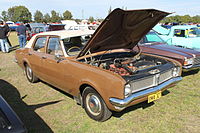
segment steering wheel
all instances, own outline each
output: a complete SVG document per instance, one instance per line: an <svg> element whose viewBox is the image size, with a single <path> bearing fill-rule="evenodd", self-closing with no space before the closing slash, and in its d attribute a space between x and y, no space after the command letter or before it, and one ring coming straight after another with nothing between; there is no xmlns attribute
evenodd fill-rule
<svg viewBox="0 0 200 133"><path fill-rule="evenodd" d="M81 48L77 46L74 46L70 48L66 51L67 54L71 56L76 55L81 51Z"/></svg>

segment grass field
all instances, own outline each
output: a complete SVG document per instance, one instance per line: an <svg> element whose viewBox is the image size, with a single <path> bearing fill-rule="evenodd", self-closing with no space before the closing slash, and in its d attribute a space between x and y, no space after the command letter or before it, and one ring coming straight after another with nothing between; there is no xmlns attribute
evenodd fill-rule
<svg viewBox="0 0 200 133"><path fill-rule="evenodd" d="M21 68L13 61L15 53L15 51L8 53L4 53L0 52L0 93L7 101L16 112L24 123L30 133L49 133L53 132L58 133L199 133L200 131L200 72L196 74L188 73L188 75L184 76L182 81L178 83L175 87L168 89L160 99L151 104L143 103L133 106L120 113L114 113L112 117L108 121L101 123L102 122L97 122L89 118L81 107L77 105L73 99L69 96L60 92L56 89L42 82L32 84L28 82ZM9 38L14 46L18 44L16 36L13 32Z"/></svg>

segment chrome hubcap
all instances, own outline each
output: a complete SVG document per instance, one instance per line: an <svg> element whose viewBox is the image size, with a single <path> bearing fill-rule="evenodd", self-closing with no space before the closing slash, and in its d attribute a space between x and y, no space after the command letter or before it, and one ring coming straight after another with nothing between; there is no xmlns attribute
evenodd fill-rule
<svg viewBox="0 0 200 133"><path fill-rule="evenodd" d="M100 114L101 110L101 103L99 99L96 95L90 94L88 94L86 98L86 105L91 114L95 115L96 116Z"/></svg>
<svg viewBox="0 0 200 133"><path fill-rule="evenodd" d="M30 80L32 77L32 72L31 68L27 66L27 76Z"/></svg>

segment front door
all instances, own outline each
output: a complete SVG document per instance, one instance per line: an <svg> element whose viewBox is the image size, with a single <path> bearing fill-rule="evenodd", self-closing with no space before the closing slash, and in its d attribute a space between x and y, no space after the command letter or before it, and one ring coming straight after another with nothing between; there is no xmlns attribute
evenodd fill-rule
<svg viewBox="0 0 200 133"><path fill-rule="evenodd" d="M189 44L185 42L187 42L187 37L184 29L175 29L174 32L174 34L172 38L171 43L176 46L189 47L187 45Z"/></svg>
<svg viewBox="0 0 200 133"><path fill-rule="evenodd" d="M42 61L42 66L44 73L44 77L46 81L57 87L62 88L64 87L62 85L64 81L64 76L63 71L64 73L64 63L63 65L62 60L58 60L62 58L64 59L64 56L63 51L61 47L60 42L58 37L49 37L49 39L47 45L47 50L45 55L43 56Z"/></svg>

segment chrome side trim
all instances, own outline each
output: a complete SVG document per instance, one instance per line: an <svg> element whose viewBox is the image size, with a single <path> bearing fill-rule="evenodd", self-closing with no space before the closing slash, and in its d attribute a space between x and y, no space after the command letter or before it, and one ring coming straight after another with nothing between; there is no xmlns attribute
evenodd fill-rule
<svg viewBox="0 0 200 133"><path fill-rule="evenodd" d="M140 98L149 94L160 90L164 88L173 83L175 83L182 80L182 77L177 77L170 79L167 81L159 85L145 90L138 92L134 93L128 97L124 99L110 98L109 100L111 104L115 106L115 108L120 109L121 107L121 110L125 108L130 102L136 99Z"/></svg>

